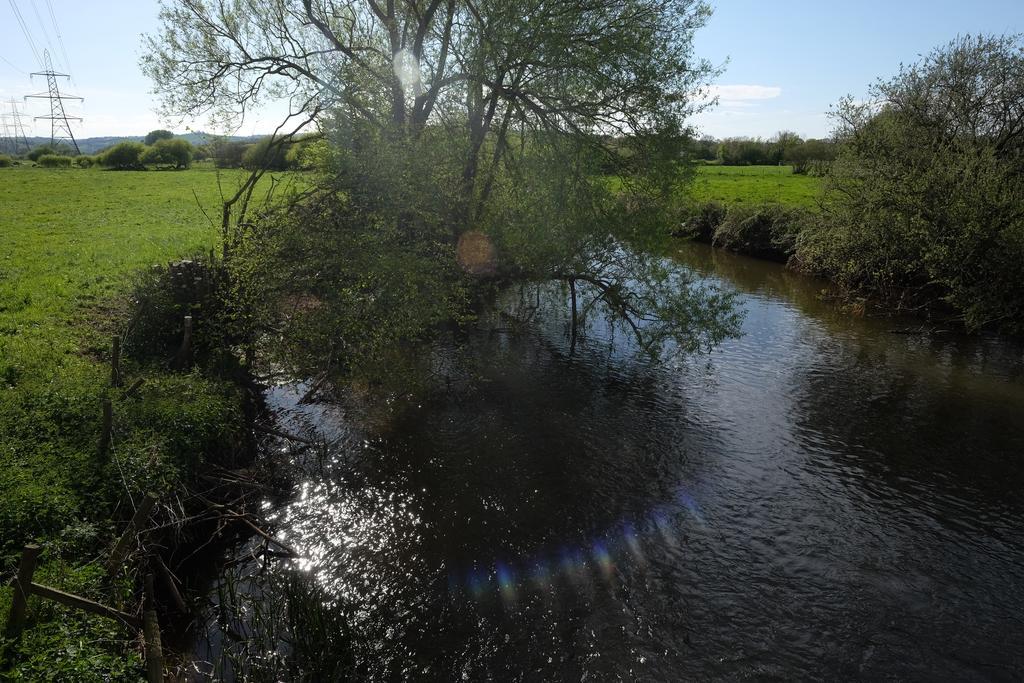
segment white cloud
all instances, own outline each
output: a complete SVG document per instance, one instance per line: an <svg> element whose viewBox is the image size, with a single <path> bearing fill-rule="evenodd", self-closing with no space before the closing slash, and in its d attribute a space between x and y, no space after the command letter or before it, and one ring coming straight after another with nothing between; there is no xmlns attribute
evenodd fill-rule
<svg viewBox="0 0 1024 683"><path fill-rule="evenodd" d="M821 136L824 132L823 116L798 112L780 108L784 101L782 88L777 86L746 84L717 84L708 87L700 94L706 103L717 99L716 105L698 114L693 121L703 133L718 137L741 136L770 136L779 130L796 128L801 134Z"/></svg>
<svg viewBox="0 0 1024 683"><path fill-rule="evenodd" d="M768 138L781 130L792 130L804 137L822 138L828 136L832 124L823 113L808 111L778 110L761 112L746 110L731 110L715 109L698 115L692 121L702 133L718 138L743 136Z"/></svg>
<svg viewBox="0 0 1024 683"><path fill-rule="evenodd" d="M773 86L738 84L730 85L713 85L708 88L708 98L718 98L720 103L725 106L749 106L756 102L778 98L782 93L782 87Z"/></svg>

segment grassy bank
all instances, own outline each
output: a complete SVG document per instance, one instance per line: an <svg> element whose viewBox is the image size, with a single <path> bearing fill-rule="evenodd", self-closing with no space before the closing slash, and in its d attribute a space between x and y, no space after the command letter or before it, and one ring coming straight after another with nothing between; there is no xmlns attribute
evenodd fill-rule
<svg viewBox="0 0 1024 683"><path fill-rule="evenodd" d="M144 386L129 400L109 387L111 336L125 332L125 295L137 270L214 246L219 230L203 215L218 216L218 176L212 169L175 172L107 172L98 170L18 168L0 170L0 377L0 574L9 579L22 544L33 540L44 545L42 575L52 585L106 601L131 599L132 582L122 582L120 593L103 587L97 565L132 508L129 497L169 488L196 469L206 455L233 447L241 423L240 398L232 385L196 372L175 374L159 364L125 361L127 380L146 379ZM111 623L36 600L17 658L18 666L10 675L17 679L91 680L105 676L136 678L138 661L125 655L136 636ZM106 456L99 450L102 398L113 400L115 415L112 446ZM0 589L0 634L4 627L11 588ZM237 171L221 177L225 193L236 185Z"/></svg>
<svg viewBox="0 0 1024 683"><path fill-rule="evenodd" d="M822 178L794 174L791 166L732 166L704 165L696 167L696 179L689 189L690 213L680 231L681 235L738 253L785 263L796 253L799 233L813 222L813 218L819 210L823 194Z"/></svg>
<svg viewBox="0 0 1024 683"><path fill-rule="evenodd" d="M996 316L991 312L1001 306L999 292L1013 290L1009 284L995 289L994 303L978 297L963 299L962 283L954 277L928 279L921 272L927 262L933 270L949 260L949 246L933 240L902 240L896 237L895 224L879 232L860 227L856 231L835 222L835 196L825 203L824 179L792 175L787 167L739 167L701 166L690 194L690 211L678 234L737 253L787 264L791 269L832 281L834 295L855 305L851 308L862 311L869 307L881 313L906 312L974 329L986 326L1014 333L1020 331L1019 315ZM976 249L991 248L987 260L994 270L980 279L994 280L1019 271L1020 232L1009 229L1000 237L1004 245L997 249L966 239L958 247L966 254L974 254Z"/></svg>

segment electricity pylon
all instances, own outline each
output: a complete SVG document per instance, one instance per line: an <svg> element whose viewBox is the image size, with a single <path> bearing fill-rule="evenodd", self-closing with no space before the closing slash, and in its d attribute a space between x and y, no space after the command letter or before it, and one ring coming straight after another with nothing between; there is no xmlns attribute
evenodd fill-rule
<svg viewBox="0 0 1024 683"><path fill-rule="evenodd" d="M36 116L35 120L51 120L51 145L55 145L59 141L69 141L77 154L81 154L71 128L70 121L83 121L80 117L67 116L63 104L64 100L72 100L83 101L83 98L71 95L62 94L59 90L57 78L62 77L70 79L70 75L54 72L48 50L44 50L44 71L31 73L31 77L38 75L47 77L48 92L25 96L25 99L49 99L51 111L50 116Z"/></svg>
<svg viewBox="0 0 1024 683"><path fill-rule="evenodd" d="M11 135L11 130L8 118L5 114L4 116L0 116L0 122L2 122L3 130L3 136L0 140L0 152L9 152L17 155L17 152L14 148L14 141Z"/></svg>
<svg viewBox="0 0 1024 683"><path fill-rule="evenodd" d="M2 114L5 141L7 146L12 153L16 155L23 151L27 153L31 148L29 143L21 120L22 112L18 109L18 105L15 99L11 98L9 102L10 112Z"/></svg>

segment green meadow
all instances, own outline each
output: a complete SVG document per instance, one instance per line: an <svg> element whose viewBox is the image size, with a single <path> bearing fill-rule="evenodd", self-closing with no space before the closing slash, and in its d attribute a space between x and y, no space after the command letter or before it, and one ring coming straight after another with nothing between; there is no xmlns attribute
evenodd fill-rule
<svg viewBox="0 0 1024 683"><path fill-rule="evenodd" d="M212 169L177 172L109 172L96 170L17 168L0 171L0 332L0 357L8 367L0 369L0 375L11 372L9 364L17 361L19 372L57 367L67 355L80 351L81 328L71 324L74 319L120 290L133 270L199 249L207 249L215 243L217 230L203 212L217 218L219 201L218 176ZM237 172L220 176L226 193L237 182Z"/></svg>
<svg viewBox="0 0 1024 683"><path fill-rule="evenodd" d="M10 555L25 539L55 533L66 518L82 510L90 492L82 488L82 474L93 469L88 461L99 433L98 399L110 370L106 367L111 335L124 330L124 307L119 306L135 272L154 263L162 263L214 245L219 231L205 215L216 216L222 187L226 193L238 184L239 171L219 174L212 170L173 172L111 172L73 169L63 170L20 167L0 171L0 436L0 555Z"/></svg>
<svg viewBox="0 0 1024 683"><path fill-rule="evenodd" d="M741 204L773 203L806 208L816 208L822 187L822 182L820 178L794 174L791 166L727 166L705 165L697 167L697 176L691 189L694 198L700 201L716 201L726 205Z"/></svg>

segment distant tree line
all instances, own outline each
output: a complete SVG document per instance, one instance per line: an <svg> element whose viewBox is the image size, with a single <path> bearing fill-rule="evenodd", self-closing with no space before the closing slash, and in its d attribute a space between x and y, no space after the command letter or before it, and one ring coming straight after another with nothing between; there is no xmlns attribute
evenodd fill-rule
<svg viewBox="0 0 1024 683"><path fill-rule="evenodd" d="M769 139L742 137L732 137L721 139L704 137L691 141L687 151L690 160L708 162L731 166L762 165L792 165L795 173L822 175L830 162L836 158L837 150L835 142L828 139L801 138L798 134L788 131L782 131Z"/></svg>
<svg viewBox="0 0 1024 683"><path fill-rule="evenodd" d="M202 145L195 145L167 130L153 130L144 137L143 142L129 141L120 142L94 155L76 155L68 145L40 145L28 152L23 158L41 167L60 168L100 166L115 170L141 170L152 168L183 170L189 168L194 161L211 160L217 168L244 168L251 171L260 168L276 171L312 168L316 160L324 154L325 143L316 135L301 136L286 144L272 144L269 137L254 142L224 139L217 139ZM4 155L0 162L1 167L15 164L15 158Z"/></svg>
<svg viewBox="0 0 1024 683"><path fill-rule="evenodd" d="M25 159L40 167L59 168L102 166L117 170L140 170L150 167L174 169L188 169L196 155L196 149L185 139L176 137L170 131L158 130L147 134L144 143L132 141L121 142L94 155L75 155L73 149L66 145L39 145L25 155Z"/></svg>

